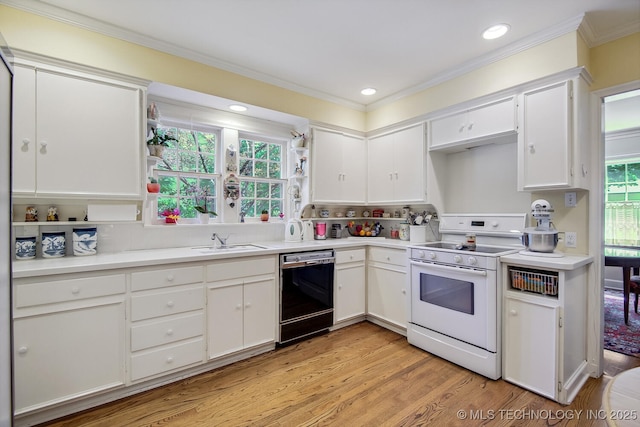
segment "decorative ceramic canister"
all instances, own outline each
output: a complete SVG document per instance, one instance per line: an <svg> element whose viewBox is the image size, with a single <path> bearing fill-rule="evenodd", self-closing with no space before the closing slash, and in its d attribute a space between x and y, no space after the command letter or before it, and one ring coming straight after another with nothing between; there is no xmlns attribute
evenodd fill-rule
<svg viewBox="0 0 640 427"><path fill-rule="evenodd" d="M410 225L407 223L400 223L399 226L399 236L400 240L407 241L411 240L410 239Z"/></svg>
<svg viewBox="0 0 640 427"><path fill-rule="evenodd" d="M17 260L23 260L34 259L36 256L36 237L16 237L15 246L15 252Z"/></svg>
<svg viewBox="0 0 640 427"><path fill-rule="evenodd" d="M57 232L42 232L42 254L44 258L52 258L61 257L65 256L66 252L66 240L64 231Z"/></svg>
<svg viewBox="0 0 640 427"><path fill-rule="evenodd" d="M73 235L72 239L73 245L73 255L78 256L95 255L97 252L97 227L92 227L90 228L73 228Z"/></svg>

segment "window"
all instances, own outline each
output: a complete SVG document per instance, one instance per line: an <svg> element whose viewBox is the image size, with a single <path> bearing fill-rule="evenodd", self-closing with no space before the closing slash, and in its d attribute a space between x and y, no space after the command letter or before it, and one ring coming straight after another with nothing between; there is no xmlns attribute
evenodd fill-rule
<svg viewBox="0 0 640 427"><path fill-rule="evenodd" d="M283 212L284 194L283 163L284 143L246 138L240 136L239 147L240 202L241 210L248 217L259 217L262 211L267 211L272 218Z"/></svg>
<svg viewBox="0 0 640 427"><path fill-rule="evenodd" d="M609 245L632 246L640 246L640 159L628 159L630 160L606 162L606 183L605 220L605 244Z"/></svg>
<svg viewBox="0 0 640 427"><path fill-rule="evenodd" d="M220 175L217 171L217 163L219 140L219 131L215 129L185 129L178 126L158 126L157 131L159 135L170 136L176 140L169 140L164 152L162 161L158 164L157 173L160 190L157 201L157 219L163 219L163 212L179 209L180 222L195 222L198 212L197 207L208 211L217 212L218 206L217 196L218 192Z"/></svg>

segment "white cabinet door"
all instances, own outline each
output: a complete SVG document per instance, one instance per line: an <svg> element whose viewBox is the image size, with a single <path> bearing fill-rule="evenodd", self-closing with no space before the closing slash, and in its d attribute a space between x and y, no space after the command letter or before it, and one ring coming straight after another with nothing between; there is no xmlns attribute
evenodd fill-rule
<svg viewBox="0 0 640 427"><path fill-rule="evenodd" d="M243 344L245 348L274 341L275 337L277 320L275 299L276 291L275 278L246 280L244 286L244 303Z"/></svg>
<svg viewBox="0 0 640 427"><path fill-rule="evenodd" d="M509 97L460 112L432 120L430 124L430 150L457 151L465 149L471 142L499 138L508 135L515 135L516 129L516 97Z"/></svg>
<svg viewBox="0 0 640 427"><path fill-rule="evenodd" d="M367 298L368 308L368 314L375 316L400 327L406 329L407 325L406 292L406 273L400 270L399 266L377 264L375 265L369 265L367 278L368 288Z"/></svg>
<svg viewBox="0 0 640 427"><path fill-rule="evenodd" d="M242 283L235 285L208 289L207 304L207 312L208 350L209 358L213 358L243 349L243 292Z"/></svg>
<svg viewBox="0 0 640 427"><path fill-rule="evenodd" d="M558 386L558 366L559 336L558 332L560 312L560 308L554 304L545 305L508 297L505 299L503 379L515 383L542 395L555 399Z"/></svg>
<svg viewBox="0 0 640 427"><path fill-rule="evenodd" d="M19 99L14 120L14 157L22 169L14 174L14 190L17 195L34 195L45 197L82 197L130 199L142 198L143 173L142 90L136 87L109 81L51 71L45 68L31 69L17 67L15 100ZM26 139L31 141L28 145L21 142Z"/></svg>
<svg viewBox="0 0 640 427"><path fill-rule="evenodd" d="M425 198L425 152L424 127L421 123L420 125L405 129L395 134L394 141L394 167L393 174L396 179L394 186L394 201L407 203L410 202L424 202Z"/></svg>
<svg viewBox="0 0 640 427"><path fill-rule="evenodd" d="M565 81L554 85L526 92L522 96L521 120L522 126L518 141L519 165L519 189L524 190L562 188L567 188L571 186L572 143L572 124L571 81Z"/></svg>
<svg viewBox="0 0 640 427"><path fill-rule="evenodd" d="M423 202L425 198L425 166L424 128L422 124L389 134L369 139L368 144L368 195L367 199L369 203L396 203Z"/></svg>
<svg viewBox="0 0 640 427"><path fill-rule="evenodd" d="M15 319L14 326L15 409L17 414L94 392L122 385L124 382L125 304L121 302Z"/></svg>
<svg viewBox="0 0 640 427"><path fill-rule="evenodd" d="M312 181L312 200L317 203L322 202L333 203L337 202L364 203L366 183L366 149L364 139L345 135L340 133L318 129L314 129L312 156L313 169Z"/></svg>
<svg viewBox="0 0 640 427"><path fill-rule="evenodd" d="M336 266L335 270L336 272L335 319L335 323L359 316L364 314L366 309L365 304L365 268L364 263L351 263L351 264Z"/></svg>
<svg viewBox="0 0 640 427"><path fill-rule="evenodd" d="M214 358L253 346L274 341L276 328L275 278L247 278L242 282L228 286L209 288L207 300L208 324L208 346L209 358Z"/></svg>
<svg viewBox="0 0 640 427"><path fill-rule="evenodd" d="M35 69L16 65L14 69L13 92L13 144L12 153L13 165L12 169L13 177L13 194L34 195L36 190L36 175L35 170L37 150L35 122L36 102Z"/></svg>

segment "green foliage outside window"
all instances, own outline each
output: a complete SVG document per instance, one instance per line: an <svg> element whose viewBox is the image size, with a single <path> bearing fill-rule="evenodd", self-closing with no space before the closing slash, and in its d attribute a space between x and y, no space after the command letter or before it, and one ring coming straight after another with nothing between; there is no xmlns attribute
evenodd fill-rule
<svg viewBox="0 0 640 427"><path fill-rule="evenodd" d="M283 211L284 195L284 186L282 174L283 159L282 155L283 145L278 143L259 141L242 138L240 142L239 157L240 165L239 174L241 178L240 193L240 206L246 217L259 217L263 210L268 211L271 217L276 217Z"/></svg>

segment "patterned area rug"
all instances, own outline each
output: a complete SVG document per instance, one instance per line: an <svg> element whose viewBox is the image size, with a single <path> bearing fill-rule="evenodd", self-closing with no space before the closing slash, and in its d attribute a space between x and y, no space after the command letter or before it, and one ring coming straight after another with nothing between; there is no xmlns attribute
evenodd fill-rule
<svg viewBox="0 0 640 427"><path fill-rule="evenodd" d="M607 290L605 290L604 335L604 348L616 352L640 358L640 314L634 313L633 304L634 294L630 295L629 312L629 324L625 325L624 321L623 302L623 295L622 291Z"/></svg>

